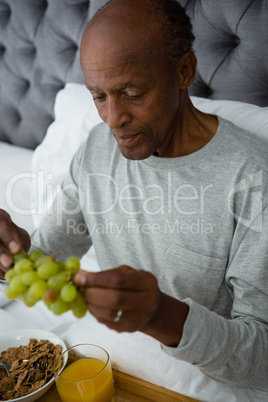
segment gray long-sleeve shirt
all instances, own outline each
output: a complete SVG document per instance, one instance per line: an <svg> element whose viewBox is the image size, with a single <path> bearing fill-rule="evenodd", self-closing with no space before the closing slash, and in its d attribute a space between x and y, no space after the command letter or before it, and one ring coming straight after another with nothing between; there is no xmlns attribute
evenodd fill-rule
<svg viewBox="0 0 268 402"><path fill-rule="evenodd" d="M253 135L220 118L218 132L207 145L192 154L177 158L162 158L153 156L141 161L126 160L121 154L111 133L106 125L101 124L94 128L73 159L69 175L65 180L53 206L39 228L32 236L32 247L62 258L72 255L82 256L93 243L100 268L104 270L125 264L135 268L151 271L157 278L162 291L189 304L190 308L180 344L176 347L161 346L170 355L198 366L208 375L223 382L248 387L268 387L268 214L267 209L268 159L268 146Z"/></svg>

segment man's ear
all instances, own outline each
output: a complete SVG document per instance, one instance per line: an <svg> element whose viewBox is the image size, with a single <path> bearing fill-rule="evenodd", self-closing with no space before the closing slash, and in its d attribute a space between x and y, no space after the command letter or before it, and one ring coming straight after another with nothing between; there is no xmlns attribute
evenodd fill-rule
<svg viewBox="0 0 268 402"><path fill-rule="evenodd" d="M196 57L193 52L189 51L183 55L178 64L177 69L179 75L180 87L181 89L185 89L189 87L193 82L195 78L196 72L197 61Z"/></svg>

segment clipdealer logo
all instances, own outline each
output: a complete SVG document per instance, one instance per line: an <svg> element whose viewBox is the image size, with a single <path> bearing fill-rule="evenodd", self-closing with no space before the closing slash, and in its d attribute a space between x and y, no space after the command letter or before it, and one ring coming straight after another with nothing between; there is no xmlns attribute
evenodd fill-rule
<svg viewBox="0 0 268 402"><path fill-rule="evenodd" d="M80 212L85 203L87 215L105 215L115 208L119 208L121 212L130 218L144 214L150 216L177 213L181 216L192 217L195 225L191 230L179 221L175 222L175 228L179 227L181 231L189 230L195 231L198 224L202 233L212 232L213 228L203 219L206 209L210 204L214 189L214 185L208 183L204 185L200 183L198 187L185 183L173 188L172 172L169 171L162 187L151 183L141 188L133 184L129 184L120 188L115 180L108 175L96 173L87 175L88 183L85 189L77 188L74 184L69 183L62 187L56 182L53 174L40 171L36 173L26 172L14 175L7 184L6 191L6 202L10 209L16 213L23 215L34 215L57 214L57 226L62 224L64 215L71 217ZM231 190L228 195L227 206L230 213L237 222L254 231L262 232L262 171L259 171L245 178L241 179ZM18 204L19 200L16 195L17 185L22 185L24 180L35 182L36 206L23 208ZM106 197L96 201L94 205L88 204L89 191L102 188L109 191L111 195L105 202ZM69 206L64 203L64 193L71 195L77 200L77 204ZM129 219L131 231L133 226L137 227L134 220ZM152 226L152 231L159 231L158 227ZM143 226L140 230L147 231L147 226ZM200 218L200 222L194 221L194 217ZM51 209L53 197L56 202ZM167 223L167 230L172 231L169 227Z"/></svg>

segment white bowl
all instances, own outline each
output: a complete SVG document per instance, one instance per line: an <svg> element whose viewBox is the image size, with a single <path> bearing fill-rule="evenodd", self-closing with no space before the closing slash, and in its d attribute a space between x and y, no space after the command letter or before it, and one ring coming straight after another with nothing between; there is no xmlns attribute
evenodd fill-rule
<svg viewBox="0 0 268 402"><path fill-rule="evenodd" d="M7 332L0 336L0 352L7 350L7 348L11 347L26 346L31 338L35 338L39 341L44 339L54 344L60 344L62 347L62 351L65 351L67 349L66 345L62 339L55 334L48 331L36 329L27 329L23 330L18 330ZM50 388L53 385L54 379L53 377L51 380L39 389L27 395L17 398L9 400L9 402L31 402L35 401L46 393ZM64 357L63 365L61 370L63 369L67 362L68 357L67 354Z"/></svg>

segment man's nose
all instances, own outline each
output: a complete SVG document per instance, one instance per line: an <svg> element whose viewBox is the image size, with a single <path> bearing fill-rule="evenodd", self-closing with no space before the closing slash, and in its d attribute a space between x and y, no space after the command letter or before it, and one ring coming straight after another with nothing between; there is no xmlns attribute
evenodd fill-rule
<svg viewBox="0 0 268 402"><path fill-rule="evenodd" d="M107 103L106 115L105 122L110 128L112 130L116 130L122 127L125 123L129 123L131 120L131 116L123 100L118 99L113 97L109 97Z"/></svg>

